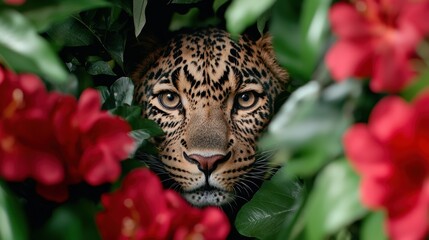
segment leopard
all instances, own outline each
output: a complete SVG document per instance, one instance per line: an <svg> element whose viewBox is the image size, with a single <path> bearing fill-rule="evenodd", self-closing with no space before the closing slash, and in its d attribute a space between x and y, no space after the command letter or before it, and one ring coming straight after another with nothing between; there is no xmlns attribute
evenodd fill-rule
<svg viewBox="0 0 429 240"><path fill-rule="evenodd" d="M272 37L266 33L255 39L244 35L234 36L224 30L216 28L208 28L184 33L180 33L170 39L165 45L158 48L146 57L131 76L135 84L134 100L143 108L142 117L155 121L166 134L154 141L158 151L157 156L142 153L142 158L163 180L171 188L177 191L191 204L197 207L230 205L241 199L248 199L260 187L267 161L258 155L257 142L273 116L276 98L284 91L288 81L288 72L278 64L273 48Z"/></svg>

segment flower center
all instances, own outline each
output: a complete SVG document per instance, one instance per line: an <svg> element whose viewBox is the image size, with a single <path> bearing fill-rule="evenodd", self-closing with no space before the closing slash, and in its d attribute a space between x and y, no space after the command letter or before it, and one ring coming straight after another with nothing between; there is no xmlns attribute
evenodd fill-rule
<svg viewBox="0 0 429 240"><path fill-rule="evenodd" d="M16 110L23 107L24 105L24 97L23 92L19 89L15 89L12 93L12 100L4 110L3 112L3 116L4 118L8 118L12 117Z"/></svg>
<svg viewBox="0 0 429 240"><path fill-rule="evenodd" d="M128 216L124 217L123 221L122 222L122 227L121 234L126 237L133 239L136 237L137 230L140 224L140 216L136 208L135 207L132 199L126 198L123 203L125 207L129 209L131 214Z"/></svg>

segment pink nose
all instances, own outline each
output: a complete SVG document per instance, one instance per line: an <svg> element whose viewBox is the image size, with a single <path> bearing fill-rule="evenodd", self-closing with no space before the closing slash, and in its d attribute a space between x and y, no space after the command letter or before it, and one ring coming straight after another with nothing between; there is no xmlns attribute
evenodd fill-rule
<svg viewBox="0 0 429 240"><path fill-rule="evenodd" d="M200 170L202 171L206 171L210 172L214 170L214 169L218 164L220 162L226 157L223 155L217 154L219 155L214 155L207 157L200 155L196 154L192 154L188 157L196 161Z"/></svg>

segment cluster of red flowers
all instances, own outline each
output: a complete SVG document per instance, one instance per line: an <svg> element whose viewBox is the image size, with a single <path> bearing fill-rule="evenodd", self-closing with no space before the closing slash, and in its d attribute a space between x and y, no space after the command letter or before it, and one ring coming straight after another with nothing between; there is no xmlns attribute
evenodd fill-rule
<svg viewBox="0 0 429 240"><path fill-rule="evenodd" d="M74 97L57 93L47 93L42 81L35 76L27 74L17 75L0 67L0 176L11 181L21 181L31 177L37 181L37 192L49 200L58 201L64 201L68 196L68 186L85 181L92 185L98 185L116 180L120 174L120 161L126 158L134 148L134 143L128 133L131 129L127 122L104 111L100 111L101 103L99 94L96 90L88 89L83 92L79 102Z"/></svg>
<svg viewBox="0 0 429 240"><path fill-rule="evenodd" d="M411 105L407 103L400 98L393 96L385 98L379 102L373 110L368 125L362 124L356 124L346 133L344 141L346 152L352 164L362 176L361 194L363 202L371 208L383 208L387 210L388 216L388 233L394 239L423 239L428 232L429 196L429 91L421 96Z"/></svg>
<svg viewBox="0 0 429 240"><path fill-rule="evenodd" d="M172 239L176 240L193 239L225 239L229 231L229 226L227 218L220 209L213 207L202 209L193 208L179 196L179 194L171 190L163 190L162 186L157 176L147 169L137 169L127 175L123 182L121 189L113 193L102 196L102 203L106 210L98 214L96 220L98 226L103 239Z"/></svg>
<svg viewBox="0 0 429 240"><path fill-rule="evenodd" d="M425 92L412 105L408 104L399 97L389 96L381 100L372 111L368 124L355 124L345 135L344 142L346 153L352 164L362 176L361 194L364 204L374 209L383 209L387 211L387 229L390 237L394 239L424 239L429 229L429 92ZM326 57L326 63L336 81L349 77L370 77L370 88L375 92L397 93L404 89L417 73L411 63L417 58L416 51L418 45L429 32L429 0L357 0L350 3L341 2L334 5L329 12L333 31L339 36L338 42L331 48Z"/></svg>
<svg viewBox="0 0 429 240"><path fill-rule="evenodd" d="M417 57L415 53L418 44L429 31L429 22L427 18L429 14L429 0L355 0L353 4L341 2L334 5L330 11L330 19L333 31L339 38L335 45L331 48L326 57L326 62L335 80L342 80L348 77L371 77L370 88L376 92L387 92L396 93L405 87L412 79L415 74L415 70L411 64L413 58Z"/></svg>

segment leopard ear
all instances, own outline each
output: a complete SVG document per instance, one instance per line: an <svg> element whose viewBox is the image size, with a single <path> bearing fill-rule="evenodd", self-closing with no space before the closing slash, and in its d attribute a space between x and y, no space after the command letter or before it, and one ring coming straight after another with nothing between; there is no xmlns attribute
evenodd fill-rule
<svg viewBox="0 0 429 240"><path fill-rule="evenodd" d="M265 62L267 66L275 76L279 82L280 84L284 86L287 82L289 77L288 73L285 69L280 66L276 58L272 43L272 37L270 34L266 33L259 39L256 42L257 47L261 50L262 57Z"/></svg>
<svg viewBox="0 0 429 240"><path fill-rule="evenodd" d="M146 72L159 56L162 46L159 40L154 36L150 35L142 38L133 44L128 47L126 51L126 55L124 56L126 68L135 84L137 84L141 79Z"/></svg>

